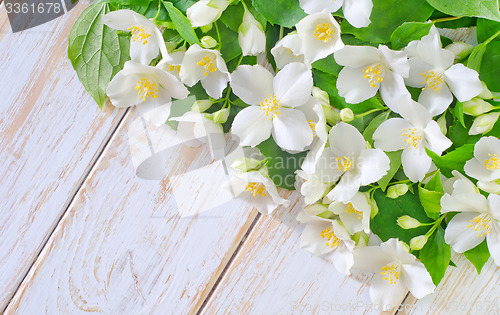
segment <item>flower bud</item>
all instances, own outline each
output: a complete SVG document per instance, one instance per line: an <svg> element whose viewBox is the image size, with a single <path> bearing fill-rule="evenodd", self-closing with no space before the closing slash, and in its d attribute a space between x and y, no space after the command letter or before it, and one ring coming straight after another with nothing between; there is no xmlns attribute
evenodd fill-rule
<svg viewBox="0 0 500 315"><path fill-rule="evenodd" d="M212 23L205 25L200 27L200 28L203 33L207 33L208 32L213 28L213 24Z"/></svg>
<svg viewBox="0 0 500 315"><path fill-rule="evenodd" d="M329 105L323 105L322 107L324 112L326 121L330 123L335 124L341 120L339 112L331 106Z"/></svg>
<svg viewBox="0 0 500 315"><path fill-rule="evenodd" d="M395 199L407 193L408 189L408 185L404 184L397 184L395 185L389 186L387 190L387 197L392 198L390 199Z"/></svg>
<svg viewBox="0 0 500 315"><path fill-rule="evenodd" d="M485 83L481 81L482 85L483 88L481 92L478 96L479 98L486 99L493 99L495 97L488 88L486 84Z"/></svg>
<svg viewBox="0 0 500 315"><path fill-rule="evenodd" d="M193 27L199 27L211 24L219 18L227 7L230 4L231 0L200 0L188 8L186 12L186 15L190 22Z"/></svg>
<svg viewBox="0 0 500 315"><path fill-rule="evenodd" d="M369 203L371 207L370 219L371 218L372 219L378 214L379 210L378 206L375 200L370 198Z"/></svg>
<svg viewBox="0 0 500 315"><path fill-rule="evenodd" d="M406 229L411 229L416 228L422 225L419 221L414 218L407 215L403 215L405 216L402 216L397 219L397 223L401 228Z"/></svg>
<svg viewBox="0 0 500 315"><path fill-rule="evenodd" d="M231 165L232 168L238 171L243 172L248 172L256 170L258 170L265 164L265 160L258 160L251 158L243 157L245 158L239 158L234 161Z"/></svg>
<svg viewBox="0 0 500 315"><path fill-rule="evenodd" d="M216 123L217 123L221 124L226 122L228 118L230 112L229 108L225 108L213 113L213 118L212 120Z"/></svg>
<svg viewBox="0 0 500 315"><path fill-rule="evenodd" d="M192 111L197 112L203 112L209 109L212 105L213 104L212 101L208 100L198 100L194 102L191 108Z"/></svg>
<svg viewBox="0 0 500 315"><path fill-rule="evenodd" d="M314 97L319 101L321 105L325 106L329 106L329 97L328 93L324 91L317 87L314 87L313 85L312 92L312 96Z"/></svg>
<svg viewBox="0 0 500 315"><path fill-rule="evenodd" d="M476 117L469 131L469 135L485 134L486 133L492 130L500 115L500 112L495 112L487 114L486 114Z"/></svg>
<svg viewBox="0 0 500 315"><path fill-rule="evenodd" d="M354 234L353 233L352 239L355 243L356 248L360 248L368 246L367 245L369 240L369 236L363 231L361 231Z"/></svg>
<svg viewBox="0 0 500 315"><path fill-rule="evenodd" d="M208 48L206 49L214 48L218 44L216 40L212 37L207 35L207 36L202 37L200 41L203 48Z"/></svg>
<svg viewBox="0 0 500 315"><path fill-rule="evenodd" d="M495 108L491 104L478 97L476 97L472 99L463 103L463 112L466 114L473 116L477 116L481 115L490 111Z"/></svg>
<svg viewBox="0 0 500 315"><path fill-rule="evenodd" d="M265 51L266 47L266 36L263 29L262 25L257 21L247 8L244 5L245 11L243 16L243 20L238 30L238 41L243 53L246 57L248 55L255 56Z"/></svg>
<svg viewBox="0 0 500 315"><path fill-rule="evenodd" d="M428 239L429 238L425 235L421 235L415 237L410 240L410 249L413 250L419 250L423 248L426 243Z"/></svg>
<svg viewBox="0 0 500 315"><path fill-rule="evenodd" d="M455 57L455 61L457 61L461 60L465 58L471 53L474 48L474 46L467 44L463 42L454 42L446 47L445 49L450 51L454 53Z"/></svg>
<svg viewBox="0 0 500 315"><path fill-rule="evenodd" d="M438 119L437 118L437 123L440 128L441 133L444 135L448 134L447 133L447 127L446 118L444 114Z"/></svg>
<svg viewBox="0 0 500 315"><path fill-rule="evenodd" d="M349 108L343 108L340 112L340 116L341 120L347 123L352 121L353 119L354 121L354 115L353 111Z"/></svg>

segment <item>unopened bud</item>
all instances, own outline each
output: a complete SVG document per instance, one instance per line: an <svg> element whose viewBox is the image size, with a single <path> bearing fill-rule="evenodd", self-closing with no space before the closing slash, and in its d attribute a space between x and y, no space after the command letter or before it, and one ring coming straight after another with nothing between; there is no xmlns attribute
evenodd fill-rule
<svg viewBox="0 0 500 315"><path fill-rule="evenodd" d="M467 44L463 42L454 42L446 47L445 49L450 51L454 53L455 57L455 61L457 61L461 60L465 58L471 53L474 48L474 46Z"/></svg>
<svg viewBox="0 0 500 315"><path fill-rule="evenodd" d="M329 106L329 97L328 93L324 91L317 87L313 87L312 90L312 96L316 98L320 103L320 104L325 106Z"/></svg>
<svg viewBox="0 0 500 315"><path fill-rule="evenodd" d="M410 248L413 250L421 250L427 242L428 238L426 235L422 235L414 237L410 241Z"/></svg>
<svg viewBox="0 0 500 315"><path fill-rule="evenodd" d="M479 98L486 99L493 99L495 97L488 88L486 84L483 82L482 81L482 86L483 88L481 92L478 96Z"/></svg>
<svg viewBox="0 0 500 315"><path fill-rule="evenodd" d="M445 135L447 134L447 127L446 118L444 114L438 119L437 118L437 123L440 128L442 134Z"/></svg>
<svg viewBox="0 0 500 315"><path fill-rule="evenodd" d="M332 124L335 124L341 120L339 112L331 106L329 105L323 105L322 107L324 112L326 121Z"/></svg>
<svg viewBox="0 0 500 315"><path fill-rule="evenodd" d="M406 229L411 229L416 228L422 225L418 220L414 218L407 215L403 215L405 216L402 216L397 219L397 223L401 228Z"/></svg>
<svg viewBox="0 0 500 315"><path fill-rule="evenodd" d="M212 120L216 123L217 123L221 124L226 122L228 118L230 112L229 108L225 108L213 113L213 118Z"/></svg>
<svg viewBox="0 0 500 315"><path fill-rule="evenodd" d="M191 108L192 111L199 112L203 112L209 109L212 105L213 104L212 101L208 100L198 100L196 101L195 101Z"/></svg>
<svg viewBox="0 0 500 315"><path fill-rule="evenodd" d="M463 112L466 114L473 116L478 116L488 112L494 109L494 106L489 103L481 98L477 97L476 97L472 99L463 103Z"/></svg>
<svg viewBox="0 0 500 315"><path fill-rule="evenodd" d="M207 36L202 37L200 41L203 48L208 48L206 49L214 48L218 44L216 40L212 37L207 35Z"/></svg>
<svg viewBox="0 0 500 315"><path fill-rule="evenodd" d="M371 207L370 219L371 218L372 219L378 214L379 210L378 206L375 200L370 198L369 203Z"/></svg>
<svg viewBox="0 0 500 315"><path fill-rule="evenodd" d="M407 193L408 189L408 185L404 184L397 184L395 185L389 186L387 190L387 197L392 198L390 199L395 199Z"/></svg>
<svg viewBox="0 0 500 315"><path fill-rule="evenodd" d="M232 168L238 171L243 172L247 172L257 170L261 168L265 163L265 160L258 160L250 158L240 158L235 160L231 165Z"/></svg>
<svg viewBox="0 0 500 315"><path fill-rule="evenodd" d="M469 135L485 134L486 133L492 130L498 119L500 115L500 113L498 112L494 112L492 113L486 114L476 117L469 131Z"/></svg>
<svg viewBox="0 0 500 315"><path fill-rule="evenodd" d="M343 108L340 112L340 116L341 120L347 123L352 121L353 119L354 121L354 115L353 111L349 108Z"/></svg>

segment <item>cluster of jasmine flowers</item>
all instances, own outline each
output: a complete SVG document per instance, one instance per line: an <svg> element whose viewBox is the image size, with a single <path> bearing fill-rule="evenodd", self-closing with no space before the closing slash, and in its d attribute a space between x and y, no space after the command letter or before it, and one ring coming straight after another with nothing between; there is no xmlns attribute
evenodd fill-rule
<svg viewBox="0 0 500 315"><path fill-rule="evenodd" d="M235 115L230 132L242 147L254 148L271 137L282 150L290 153L307 152L304 162L296 174L296 188L303 195L304 207L296 219L305 224L300 246L316 255L328 255L337 269L345 275L356 269L374 273L370 294L373 302L383 305L396 305L404 296L407 288L417 299L434 292L435 285L425 267L411 252L422 248L426 240L425 235L407 244L394 238L382 242L370 229L370 221L378 212L377 203L366 187L379 181L390 169L389 152L402 150L401 160L403 172L411 183L423 182L437 169L427 151L439 156L453 144L447 137L444 114L455 98L464 104L464 113L478 117L469 131L471 135L488 133L499 116L498 112L488 113L495 108L483 100L487 91L475 71L458 62L461 51L443 48L438 30L432 25L429 34L409 43L406 48L396 51L382 45L377 47L345 45L342 41L340 26L331 13L342 7L345 19L354 27L367 27L370 23L372 0L299 0L300 6L308 15L295 25L295 30L282 37L270 51L275 60L277 72L266 62L266 35L262 26L245 6L238 39L244 56L257 56L258 63L254 65L241 64L230 74L220 52L208 37L200 45L195 44L174 49L165 42L159 29L152 21L130 10L118 10L105 15L104 22L109 27L131 33L130 59L108 85L107 94L115 107L136 106L147 122L160 126L170 119L179 122L178 134L203 139L210 134L223 134L222 124L228 120L229 106L210 114L204 112L229 89L247 105ZM441 200L441 213L458 212L447 224L445 239L458 254L471 249L486 239L489 250L496 264L500 266L500 139L484 136L475 146L474 158L466 163L464 172L477 181L477 186L458 171L444 183L445 193ZM372 146L350 122L355 118L351 109L337 110L330 105L328 94L314 86L311 64L332 54L337 64L343 67L336 83L337 92L347 103L356 104L378 95L393 114L374 131ZM251 157L241 157L232 164L234 172L227 186L234 195L256 199L259 211L268 215L280 205L286 205L288 201L280 196L266 166L266 156L258 155ZM216 21L232 2L224 0L201 0L188 9L186 15L193 27L204 27ZM190 94L189 89L199 82L211 99L196 101L191 110L179 117L170 117L172 99L184 99ZM388 190L395 198L406 193L408 185L391 185ZM421 223L410 217L402 217L399 224L407 229L417 227ZM422 89L417 101L413 100L407 86Z"/></svg>

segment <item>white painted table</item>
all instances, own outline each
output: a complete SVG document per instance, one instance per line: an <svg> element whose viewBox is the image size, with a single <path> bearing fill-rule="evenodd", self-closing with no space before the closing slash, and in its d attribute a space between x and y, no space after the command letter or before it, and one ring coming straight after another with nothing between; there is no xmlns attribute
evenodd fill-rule
<svg viewBox="0 0 500 315"><path fill-rule="evenodd" d="M301 228L294 219L300 208L298 193L280 192L292 201L289 207L279 209L271 216L262 216L245 201L234 200L192 217L180 218L179 211L204 206L206 194L218 194L220 187L211 183L225 180L219 164L213 163L207 149L180 146L170 152L167 175L157 181L141 179L135 174L127 133L130 123L137 117L135 111L116 110L108 104L101 112L81 85L66 56L68 32L86 4L82 4L56 20L16 34L11 32L4 5L0 7L0 139L2 168L0 172L0 311L9 314L76 314L90 312L109 314L173 314L196 313L219 314L359 314L380 312L369 301L370 274L357 273L348 279L338 273L328 260L312 256L298 247ZM452 260L459 266L449 270L435 294L418 301L409 295L391 313L409 314L493 314L500 312L500 270L489 260L480 277L464 258L457 255Z"/></svg>

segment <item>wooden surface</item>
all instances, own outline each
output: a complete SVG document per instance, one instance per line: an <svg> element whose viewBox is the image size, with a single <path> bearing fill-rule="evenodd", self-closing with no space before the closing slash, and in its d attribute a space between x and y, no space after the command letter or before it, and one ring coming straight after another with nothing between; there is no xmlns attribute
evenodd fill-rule
<svg viewBox="0 0 500 315"><path fill-rule="evenodd" d="M0 50L2 54L0 85L0 137L2 169L0 212L0 311L9 314L73 314L95 312L106 314L355 314L378 313L378 309L369 302L369 274L355 273L349 278L340 275L328 260L312 256L298 247L302 228L295 219L301 205L297 193L280 191L292 201L289 207L279 207L272 216L262 216L245 200L228 200L220 186L227 178L221 161L213 161L208 148L183 145L174 132L164 128L145 129L144 137L132 138L130 131L141 127L135 110L117 111L109 105L101 112L79 82L66 56L68 32L85 5L80 4L66 15L38 27L14 34L10 30L4 7L0 5ZM499 312L499 270L490 260L480 277L463 257L455 256L458 268L451 268L435 294L416 302L409 294L399 307L401 314L494 314ZM134 171L147 148L163 153L165 162L157 180L146 179ZM203 208L209 210L192 216L180 216Z"/></svg>

